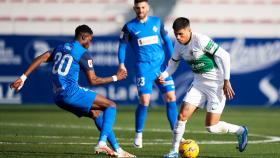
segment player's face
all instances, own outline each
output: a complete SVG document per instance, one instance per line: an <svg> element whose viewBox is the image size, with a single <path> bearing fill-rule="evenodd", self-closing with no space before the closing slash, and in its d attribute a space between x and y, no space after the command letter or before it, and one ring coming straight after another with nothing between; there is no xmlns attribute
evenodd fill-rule
<svg viewBox="0 0 280 158"><path fill-rule="evenodd" d="M142 20L146 18L148 15L149 10L149 6L147 2L141 2L134 5L134 10L138 19Z"/></svg>
<svg viewBox="0 0 280 158"><path fill-rule="evenodd" d="M190 39L191 35L191 30L188 26L187 28L179 29L181 30L174 31L174 34L178 42L182 44L187 44Z"/></svg>
<svg viewBox="0 0 280 158"><path fill-rule="evenodd" d="M93 38L93 35L92 35L88 33L85 33L81 36L83 36L81 42L81 44L83 47L88 49Z"/></svg>

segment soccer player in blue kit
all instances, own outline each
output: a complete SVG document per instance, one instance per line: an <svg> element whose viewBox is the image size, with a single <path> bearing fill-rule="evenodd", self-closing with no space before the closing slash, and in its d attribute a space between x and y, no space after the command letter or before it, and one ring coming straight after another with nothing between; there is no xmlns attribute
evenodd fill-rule
<svg viewBox="0 0 280 158"><path fill-rule="evenodd" d="M119 71L123 70L126 72L126 68L124 64L125 60L126 49L129 44L136 56L136 79L139 98L139 103L136 110L135 115L135 131L136 133L134 143L135 148L142 148L143 145L142 140L143 130L147 114L148 107L152 91L152 87L157 78L160 74L166 67L167 63L165 62L166 58L168 61L172 55L173 47L171 40L170 40L162 22L158 17L148 16L149 8L148 0L134 0L134 10L136 14L136 18L132 19L132 20L125 24L122 30L120 38L119 51L118 53L119 57ZM177 109L175 93L175 88L173 80L171 77L168 77L163 85L156 82L156 83L160 90L164 95L164 99L166 103L167 115L170 125L172 131L177 118L178 113ZM164 52L164 47L167 49Z"/></svg>
<svg viewBox="0 0 280 158"><path fill-rule="evenodd" d="M100 132L100 136L97 144L95 147L95 154L104 153L110 156L121 157L135 157L135 156L123 150L119 145L112 130L115 121L116 109L116 105L114 102L91 90L86 88L80 87L78 83L80 68L84 71L88 80L91 85L97 85L104 84L124 79L128 74L124 71L118 71L117 74L110 77L100 77L96 76L93 66L93 59L87 51L91 42L93 37L91 28L86 25L79 25L75 31L75 40L72 42L66 43L57 47L52 51L48 51L37 57L33 61L21 77L12 83L11 83L10 87L18 91L22 88L26 79L41 63L48 62L52 62L52 80L54 101L59 107L73 113L79 117L85 116L94 119L96 125ZM114 150L111 149L106 145L107 139Z"/></svg>

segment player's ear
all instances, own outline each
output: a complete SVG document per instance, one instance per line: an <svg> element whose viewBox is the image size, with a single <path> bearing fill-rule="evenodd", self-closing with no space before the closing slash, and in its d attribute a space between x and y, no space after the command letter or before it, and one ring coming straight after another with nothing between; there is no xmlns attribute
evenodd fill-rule
<svg viewBox="0 0 280 158"><path fill-rule="evenodd" d="M82 35L81 38L84 42L86 39L84 35Z"/></svg>

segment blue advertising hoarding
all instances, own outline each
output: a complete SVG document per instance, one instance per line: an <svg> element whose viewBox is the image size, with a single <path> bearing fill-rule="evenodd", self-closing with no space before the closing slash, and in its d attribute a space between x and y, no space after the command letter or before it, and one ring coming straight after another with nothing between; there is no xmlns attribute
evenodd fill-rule
<svg viewBox="0 0 280 158"><path fill-rule="evenodd" d="M227 103L231 105L247 105L270 106L280 105L280 38L213 38L222 47L229 51L231 55L231 82L236 94L235 98ZM37 70L33 72L26 82L24 87L20 93L16 93L9 88L9 83L21 75L34 58L44 52L53 48L59 44L72 40L71 36L29 36L1 35L0 38L0 104L49 103L53 103L52 98L50 75L51 66L48 64L43 65ZM101 86L91 87L87 84L86 78L82 73L80 76L80 85L88 87L115 101L121 105L132 105L137 103L137 91L135 83L134 64L134 53L128 48L126 59L126 65L129 75L127 79L119 82ZM117 71L118 67L117 49L118 49L118 36L103 36L101 37L95 37L89 51L94 58L94 68L98 76L111 76ZM188 88L192 80L191 70L183 61L174 75L173 75L176 87L176 94L178 98L178 103L180 103ZM156 86L150 100L152 105L163 105L162 99Z"/></svg>

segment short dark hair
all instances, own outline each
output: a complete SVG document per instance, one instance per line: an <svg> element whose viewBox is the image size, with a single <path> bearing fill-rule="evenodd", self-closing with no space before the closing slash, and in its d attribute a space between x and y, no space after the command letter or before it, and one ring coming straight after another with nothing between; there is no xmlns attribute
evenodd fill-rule
<svg viewBox="0 0 280 158"><path fill-rule="evenodd" d="M92 29L88 26L84 24L83 25L79 25L75 30L75 39L79 39L77 38L83 33L88 33L92 35L93 33Z"/></svg>
<svg viewBox="0 0 280 158"><path fill-rule="evenodd" d="M190 22L188 18L182 17L177 18L173 23L173 26L172 27L174 31L177 31L184 28L189 27L190 27Z"/></svg>
<svg viewBox="0 0 280 158"><path fill-rule="evenodd" d="M143 2L148 2L148 0L134 0L134 4L140 3Z"/></svg>

